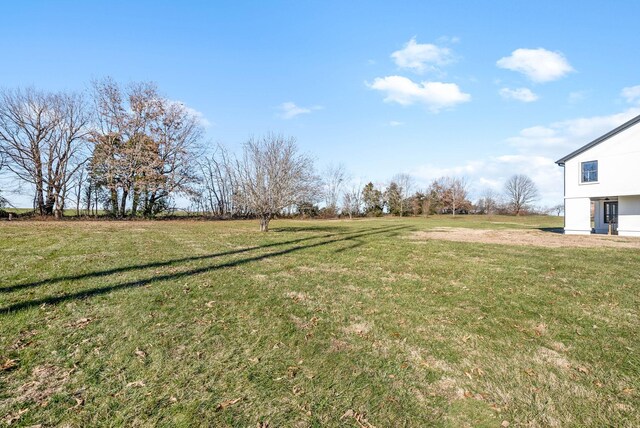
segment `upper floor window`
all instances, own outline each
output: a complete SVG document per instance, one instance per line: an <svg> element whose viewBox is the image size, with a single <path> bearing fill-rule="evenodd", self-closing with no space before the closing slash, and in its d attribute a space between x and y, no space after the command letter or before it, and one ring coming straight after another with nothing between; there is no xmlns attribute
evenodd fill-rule
<svg viewBox="0 0 640 428"><path fill-rule="evenodd" d="M581 162L581 182L585 183L594 182L598 182L598 161L590 161L586 162Z"/></svg>

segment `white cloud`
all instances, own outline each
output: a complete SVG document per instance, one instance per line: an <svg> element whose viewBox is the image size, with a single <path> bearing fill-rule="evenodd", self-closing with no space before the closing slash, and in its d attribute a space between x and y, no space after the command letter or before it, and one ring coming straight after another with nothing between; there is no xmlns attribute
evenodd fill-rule
<svg viewBox="0 0 640 428"><path fill-rule="evenodd" d="M640 114L640 107L635 107L622 112L609 115L579 118L556 122L546 126L535 126L521 130L519 135L506 139L507 143L523 152L547 153L553 157L559 158L611 130L639 114Z"/></svg>
<svg viewBox="0 0 640 428"><path fill-rule="evenodd" d="M506 88L502 88L499 92L502 97L506 99L511 99L519 101L528 103L533 102L539 99L538 95L534 93L528 88L518 88L514 89Z"/></svg>
<svg viewBox="0 0 640 428"><path fill-rule="evenodd" d="M389 126L394 127L400 126L404 125L404 122L396 121L390 121L388 124Z"/></svg>
<svg viewBox="0 0 640 428"><path fill-rule="evenodd" d="M417 43L414 36L401 50L393 52L391 56L398 67L403 68L410 69L416 72L421 73L428 71L437 71L439 67L446 65L454 61L453 55L450 49L445 47L440 47L433 44L423 44Z"/></svg>
<svg viewBox="0 0 640 428"><path fill-rule="evenodd" d="M501 58L497 62L498 67L522 73L532 81L542 83L556 80L563 77L574 70L565 57L560 52L553 52L542 48L534 49L521 49L514 50L510 56Z"/></svg>
<svg viewBox="0 0 640 428"><path fill-rule="evenodd" d="M452 83L434 82L426 82L417 83L405 77L399 76L388 76L381 78L376 78L372 84L366 84L371 88L385 93L385 102L394 102L405 106L420 103L425 105L433 112L437 112L444 108L452 107L458 104L470 101L471 97L470 95L461 91L457 84Z"/></svg>
<svg viewBox="0 0 640 428"><path fill-rule="evenodd" d="M304 114L308 114L315 110L323 109L321 106L305 107L298 106L293 102L284 102L277 108L280 110L279 117L286 119L290 119L294 118L299 115Z"/></svg>
<svg viewBox="0 0 640 428"><path fill-rule="evenodd" d="M621 92L621 96L629 103L635 103L640 101L640 84L635 86L622 88L624 89Z"/></svg>

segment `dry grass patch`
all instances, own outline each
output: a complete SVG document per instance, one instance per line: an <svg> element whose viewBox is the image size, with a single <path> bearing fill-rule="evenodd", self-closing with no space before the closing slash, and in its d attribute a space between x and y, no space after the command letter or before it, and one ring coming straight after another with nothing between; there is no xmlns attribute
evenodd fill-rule
<svg viewBox="0 0 640 428"><path fill-rule="evenodd" d="M566 235L558 233L524 229L493 230L489 229L477 229L446 227L438 227L430 230L413 232L411 236L415 241L430 240L440 240L460 242L525 246L532 246L552 248L595 248L600 247L623 248L640 248L640 239L631 237L610 236L602 235Z"/></svg>

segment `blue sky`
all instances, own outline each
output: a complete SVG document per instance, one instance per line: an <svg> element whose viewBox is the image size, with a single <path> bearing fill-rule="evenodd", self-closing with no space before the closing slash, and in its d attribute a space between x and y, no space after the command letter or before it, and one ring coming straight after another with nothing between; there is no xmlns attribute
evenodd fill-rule
<svg viewBox="0 0 640 428"><path fill-rule="evenodd" d="M4 2L2 9L0 85L6 87L31 86L53 90L85 90L91 79L110 76L121 82L153 79L168 98L182 101L202 114L209 140L236 149L250 136L273 132L295 136L302 150L314 156L320 169L331 163L344 163L356 183L370 180L382 184L400 171L414 175L419 188L440 175L467 176L474 198L486 187L501 191L503 181L516 171L530 174L542 192L541 204L552 205L562 202L562 169L552 162L640 112L640 56L637 42L640 2L540 1L226 1L27 1Z"/></svg>

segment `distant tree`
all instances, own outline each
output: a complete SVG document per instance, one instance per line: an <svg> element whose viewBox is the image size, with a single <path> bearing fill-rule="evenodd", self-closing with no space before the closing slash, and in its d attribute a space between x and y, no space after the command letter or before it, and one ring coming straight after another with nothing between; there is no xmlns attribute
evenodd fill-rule
<svg viewBox="0 0 640 428"><path fill-rule="evenodd" d="M246 142L243 148L243 156L237 161L236 170L236 179L243 197L251 211L260 218L260 230L267 233L270 220L286 207L305 201L313 201L318 192L318 178L314 173L313 161L308 157L299 153L294 138L286 138L279 135L270 134L259 139L252 138Z"/></svg>
<svg viewBox="0 0 640 428"><path fill-rule="evenodd" d="M304 219L305 218L314 218L320 216L320 210L317 204L307 201L303 201L296 204L296 210L300 216Z"/></svg>
<svg viewBox="0 0 640 428"><path fill-rule="evenodd" d="M448 190L449 198L448 198L451 209L452 215L455 215L457 210L462 211L469 211L471 204L468 199L468 182L463 178L453 177L448 179Z"/></svg>
<svg viewBox="0 0 640 428"><path fill-rule="evenodd" d="M344 193L343 197L342 210L342 214L346 213L351 220L355 216L359 216L361 213L362 203L362 192L359 186L355 186L350 190Z"/></svg>
<svg viewBox="0 0 640 428"><path fill-rule="evenodd" d="M394 176L393 181L398 184L400 197L400 207L399 212L400 216L401 216L409 212L409 199L413 190L414 181L412 176L408 174L402 173Z"/></svg>
<svg viewBox="0 0 640 428"><path fill-rule="evenodd" d="M400 186L395 181L391 181L384 193L384 198L387 204L388 209L390 214L402 216L403 206L402 190Z"/></svg>
<svg viewBox="0 0 640 428"><path fill-rule="evenodd" d="M551 211L555 212L557 216L561 216L564 213L565 207L563 203L559 204L558 204L551 208Z"/></svg>
<svg viewBox="0 0 640 428"><path fill-rule="evenodd" d="M416 191L412 196L408 198L408 205L411 211L412 215L416 216L421 215L429 215L429 198L427 192Z"/></svg>
<svg viewBox="0 0 640 428"><path fill-rule="evenodd" d="M237 197L238 186L235 181L233 172L234 164L233 158L224 146L218 144L210 155L206 156L197 161L200 171L200 183L201 185L199 193L200 201L203 210L213 215L221 217L231 217L240 214L244 212Z"/></svg>
<svg viewBox="0 0 640 428"><path fill-rule="evenodd" d="M429 189L430 204L436 209L436 212L447 212L453 215L463 210L467 211L471 208L471 204L468 198L467 182L464 178L452 177L442 177L433 181Z"/></svg>
<svg viewBox="0 0 640 428"><path fill-rule="evenodd" d="M499 205L499 196L496 192L491 189L485 189L476 204L476 209L479 214L486 214L490 215L494 214L497 210Z"/></svg>
<svg viewBox="0 0 640 428"><path fill-rule="evenodd" d="M364 211L366 215L373 216L378 216L382 215L384 207L384 201L382 192L378 189L375 188L372 182L370 182L364 186L362 193L362 198L364 206Z"/></svg>
<svg viewBox="0 0 640 428"><path fill-rule="evenodd" d="M132 83L125 89L111 79L107 78L93 83L93 96L97 120L92 133L94 148L90 164L91 175L97 185L105 187L110 194L108 205L113 215L121 217L127 215L127 204L130 200L131 214L135 216L140 210L144 216L152 216L167 207L174 193L188 193L196 178L195 172L198 143L203 131L198 118L182 104L168 100L160 95L156 85L150 82Z"/></svg>
<svg viewBox="0 0 640 428"><path fill-rule="evenodd" d="M336 165L330 165L323 171L322 176L323 193L325 204L325 210L328 216L337 216L339 209L339 202L341 193L348 176L345 166L341 163Z"/></svg>
<svg viewBox="0 0 640 428"><path fill-rule="evenodd" d="M512 213L518 216L533 202L538 199L538 190L536 185L528 176L521 174L515 174L507 180L504 187L505 191L506 201Z"/></svg>
<svg viewBox="0 0 640 428"><path fill-rule="evenodd" d="M32 185L35 191L34 200L34 208L41 215L51 215L62 216L66 194L72 176L81 167L85 157L83 156L90 118L82 96L74 93L52 93L29 88L24 90L18 89L0 91L0 153L7 159L7 167L18 180Z"/></svg>

